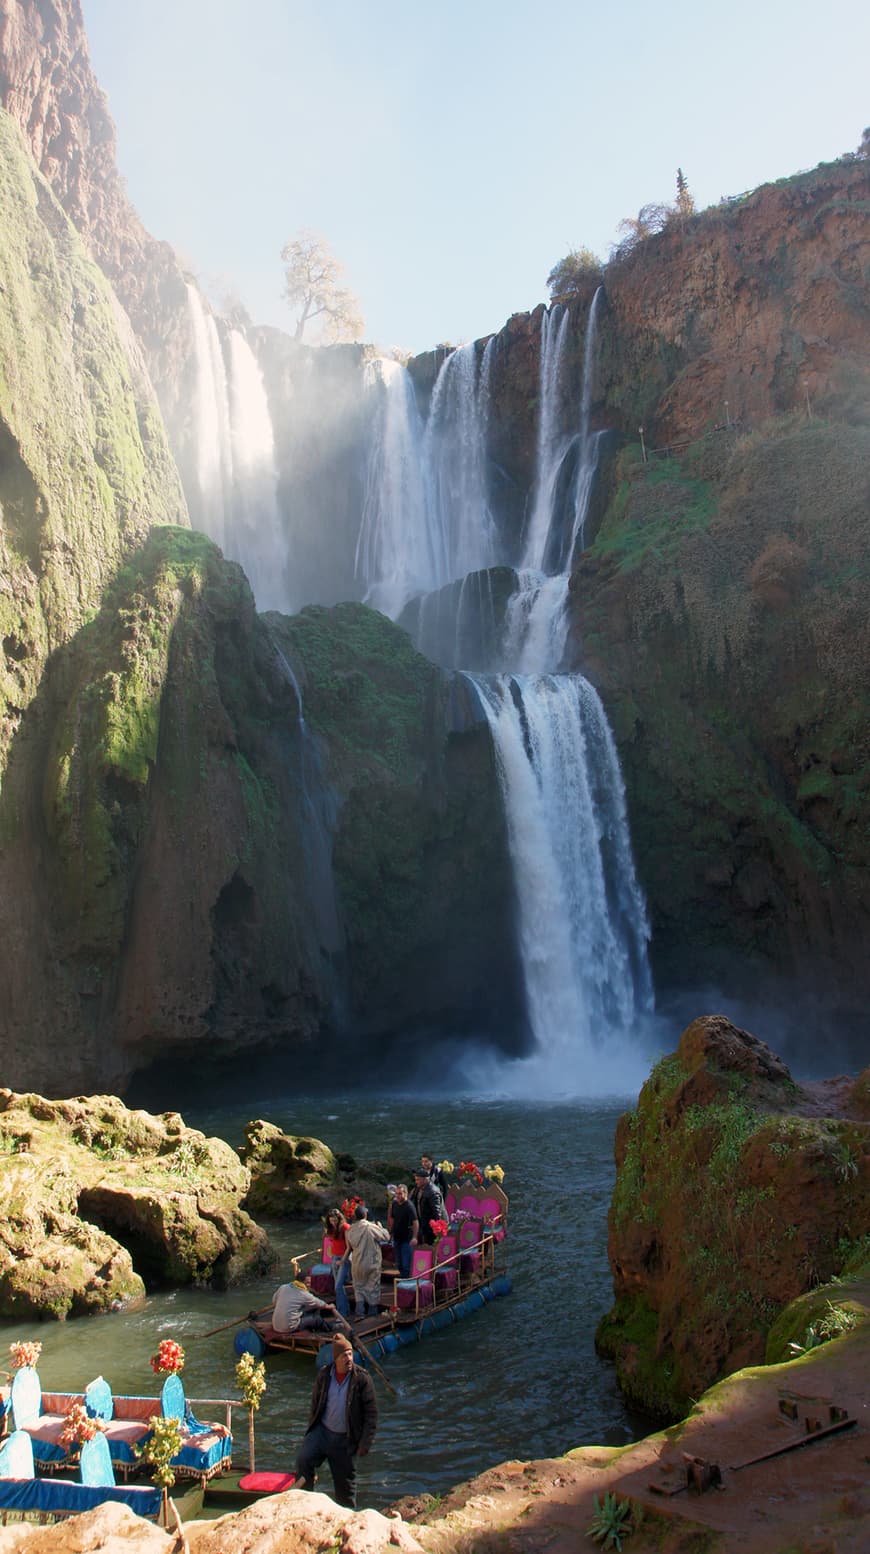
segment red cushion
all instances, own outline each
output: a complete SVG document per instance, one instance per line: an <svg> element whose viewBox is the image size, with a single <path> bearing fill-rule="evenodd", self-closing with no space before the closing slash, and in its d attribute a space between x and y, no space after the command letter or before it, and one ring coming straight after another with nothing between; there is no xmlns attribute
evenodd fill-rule
<svg viewBox="0 0 870 1554"><path fill-rule="evenodd" d="M272 1472L252 1472L241 1477L239 1481L239 1488L244 1491L265 1494L282 1492L290 1488L295 1482L295 1474Z"/></svg>

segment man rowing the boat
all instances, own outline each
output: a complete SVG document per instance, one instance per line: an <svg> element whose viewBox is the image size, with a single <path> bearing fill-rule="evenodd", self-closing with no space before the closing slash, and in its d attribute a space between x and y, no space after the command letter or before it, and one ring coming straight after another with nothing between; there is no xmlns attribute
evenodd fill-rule
<svg viewBox="0 0 870 1554"><path fill-rule="evenodd" d="M299 1451L295 1469L296 1489L313 1489L317 1469L325 1459L329 1462L334 1484L334 1497L339 1505L356 1508L356 1457L366 1455L373 1443L378 1417L377 1402L373 1383L364 1369L355 1366L351 1343L340 1333L332 1339L333 1364L318 1371L313 1390L308 1428Z"/></svg>
<svg viewBox="0 0 870 1554"><path fill-rule="evenodd" d="M298 1277L299 1266L295 1259L292 1266L295 1281L280 1285L275 1293L271 1318L271 1324L277 1336L287 1336L298 1331L311 1331L332 1332L342 1323L336 1307L313 1294Z"/></svg>

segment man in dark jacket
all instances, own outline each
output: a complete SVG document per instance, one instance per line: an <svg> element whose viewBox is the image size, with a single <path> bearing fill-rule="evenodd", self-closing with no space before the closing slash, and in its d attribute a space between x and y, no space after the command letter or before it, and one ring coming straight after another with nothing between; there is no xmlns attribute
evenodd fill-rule
<svg viewBox="0 0 870 1554"><path fill-rule="evenodd" d="M377 1424L377 1402L373 1384L367 1373L354 1365L352 1345L344 1335L336 1334L332 1341L333 1363L317 1372L312 1395L308 1429L300 1448L295 1466L296 1488L312 1490L317 1468L327 1459L332 1473L335 1500L339 1504L353 1509L356 1505L356 1458L367 1454L372 1444Z"/></svg>
<svg viewBox="0 0 870 1554"><path fill-rule="evenodd" d="M419 1240L425 1245L433 1245L435 1237L431 1229L431 1221L443 1218L444 1206L440 1194L429 1179L427 1172L422 1165L414 1170L415 1186L410 1197L419 1225Z"/></svg>

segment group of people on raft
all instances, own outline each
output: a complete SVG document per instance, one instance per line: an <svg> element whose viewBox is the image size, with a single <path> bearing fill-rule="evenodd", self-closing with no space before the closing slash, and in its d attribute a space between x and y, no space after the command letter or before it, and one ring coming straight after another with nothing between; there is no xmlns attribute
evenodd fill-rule
<svg viewBox="0 0 870 1554"><path fill-rule="evenodd" d="M432 1245L436 1237L431 1224L445 1218L444 1194L447 1186L443 1173L429 1155L423 1155L419 1166L413 1170L414 1188L398 1183L392 1194L386 1226L370 1218L365 1203L357 1203L349 1223L339 1209L330 1211L325 1220L324 1255L331 1265L335 1289L334 1304L316 1295L299 1280L281 1285L275 1293L271 1324L275 1333L288 1334L301 1331L331 1332L352 1316L346 1286L351 1275L355 1302L353 1315L359 1318L378 1313L381 1294L382 1246L392 1241L397 1269L403 1279L410 1275L413 1250L418 1245Z"/></svg>
<svg viewBox="0 0 870 1554"><path fill-rule="evenodd" d="M392 1240L398 1269L403 1278L409 1276L414 1246L434 1244L433 1222L444 1219L446 1179L431 1157L424 1154L414 1173L414 1188L398 1183L392 1191L386 1227L369 1219L366 1205L358 1202L349 1222L338 1208L325 1217L324 1253L331 1263L335 1287L335 1304L321 1299L299 1281L278 1288L271 1319L273 1328L279 1332L332 1331L332 1364L318 1371L313 1390L308 1426L295 1463L295 1488L313 1489L320 1464L327 1461L331 1470L337 1503L352 1508L356 1503L357 1474L356 1459L369 1451L377 1425L377 1402L371 1378L355 1363L351 1339L334 1330L351 1316L346 1287L348 1273L352 1274L356 1317L379 1311L383 1244Z"/></svg>

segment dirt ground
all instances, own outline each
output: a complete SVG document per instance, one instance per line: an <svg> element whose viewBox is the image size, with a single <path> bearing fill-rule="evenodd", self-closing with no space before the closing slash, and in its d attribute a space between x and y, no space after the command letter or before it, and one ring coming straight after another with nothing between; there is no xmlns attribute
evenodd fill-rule
<svg viewBox="0 0 870 1554"><path fill-rule="evenodd" d="M569 1554L596 1547L587 1534L596 1495L600 1501L608 1490L633 1504L635 1526L623 1542L632 1554L870 1554L870 1324L866 1324L790 1363L742 1371L710 1390L683 1423L618 1451L588 1447L558 1459L501 1464L422 1513L422 1524L413 1525L413 1507L404 1507L415 1536L431 1554ZM701 1492L687 1490L684 1453L719 1465L722 1486ZM813 1439L807 1436L806 1419L828 1428L831 1408L842 1410L852 1423L833 1434ZM806 1443L786 1453L779 1450L795 1440ZM752 1460L775 1451L780 1453L752 1466Z"/></svg>

